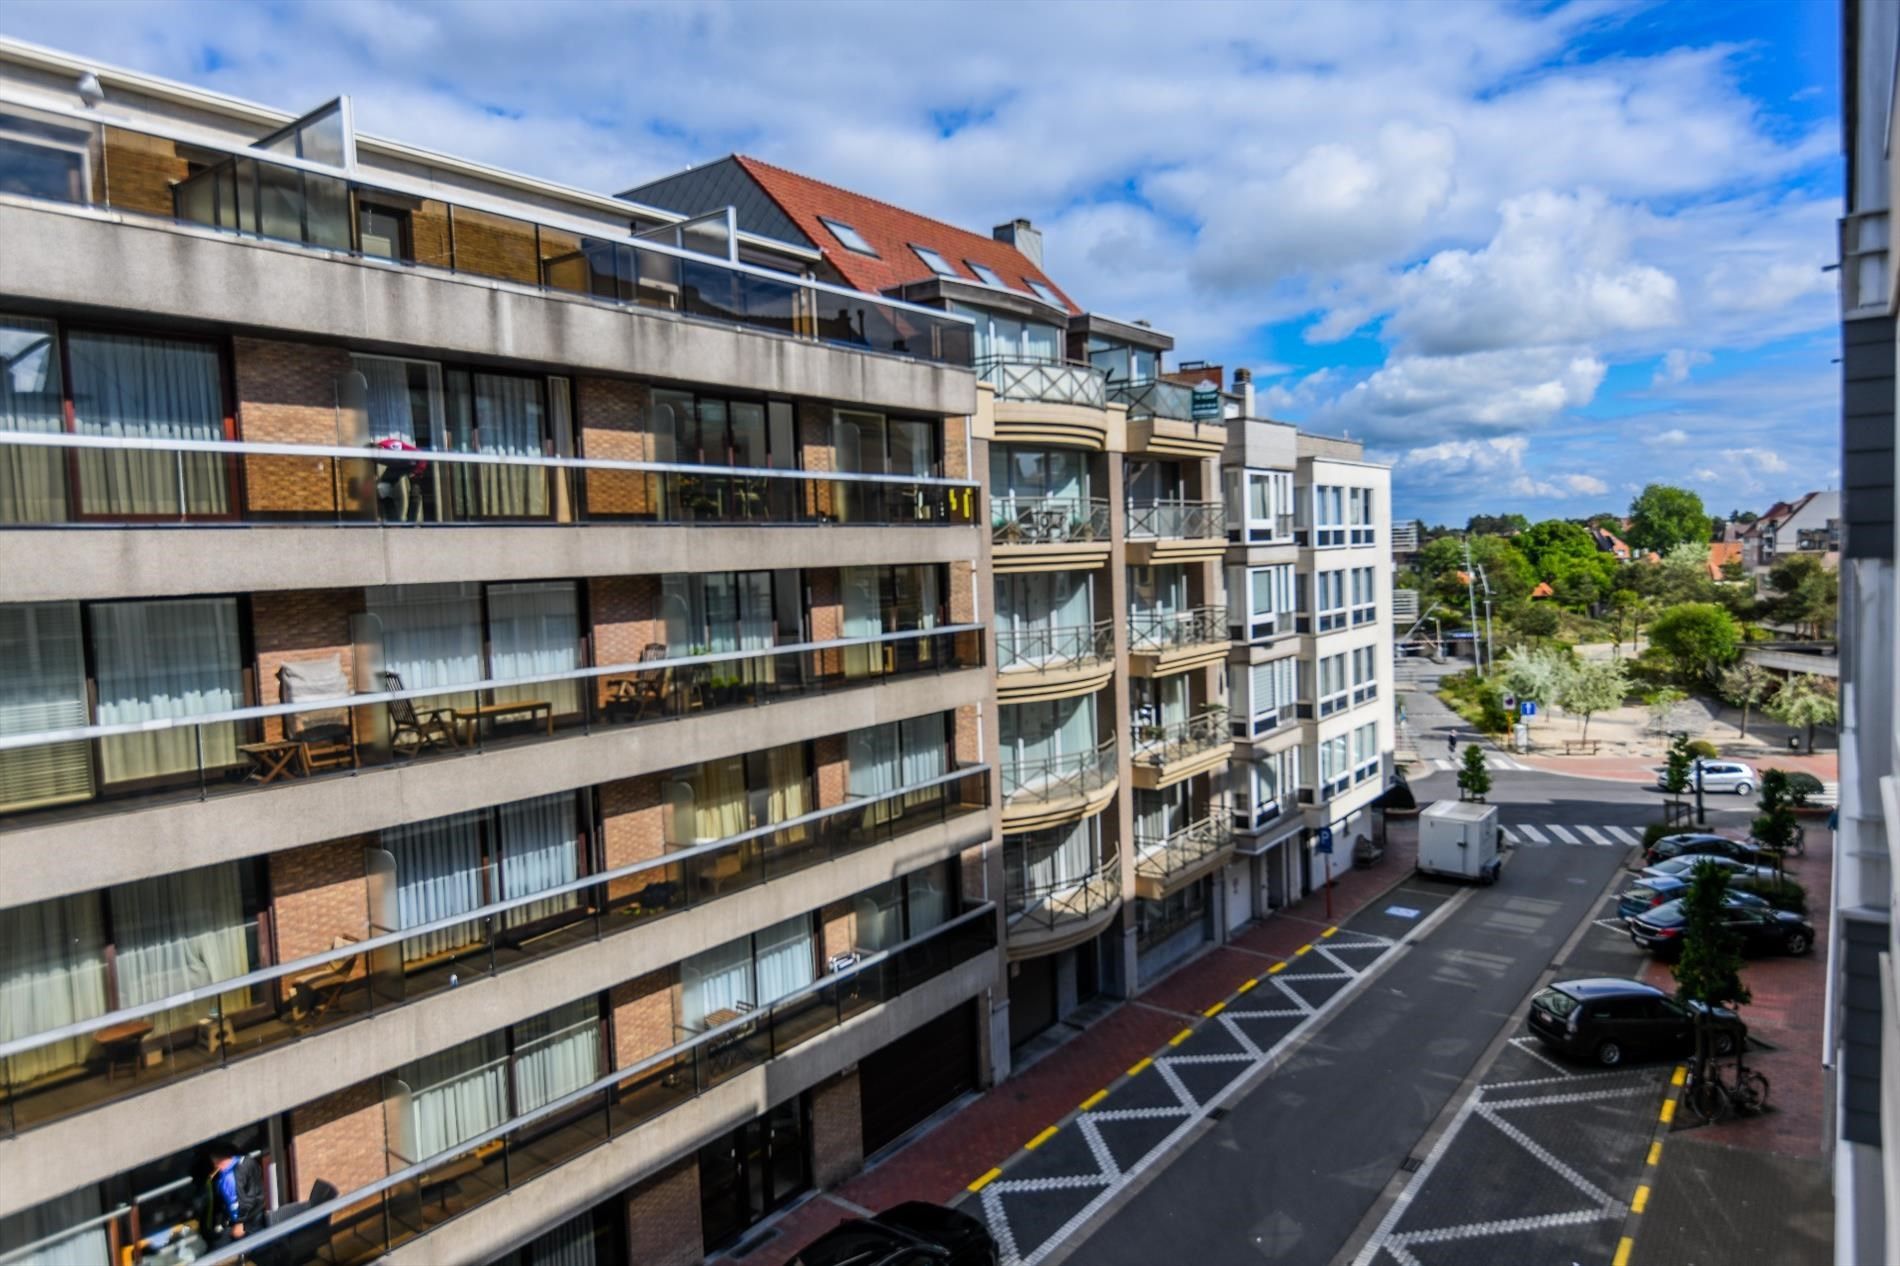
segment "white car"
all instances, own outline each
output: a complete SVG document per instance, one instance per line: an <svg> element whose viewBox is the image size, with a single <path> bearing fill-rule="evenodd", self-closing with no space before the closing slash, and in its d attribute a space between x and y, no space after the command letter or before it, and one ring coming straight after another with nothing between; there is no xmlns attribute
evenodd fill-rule
<svg viewBox="0 0 1900 1266"><path fill-rule="evenodd" d="M1707 792L1731 792L1744 796L1753 794L1760 784L1760 780L1753 768L1745 763L1733 760L1701 758L1694 762L1689 772L1686 790L1694 791L1697 767L1699 766L1703 790ZM1658 768L1656 787L1666 790L1667 768Z"/></svg>

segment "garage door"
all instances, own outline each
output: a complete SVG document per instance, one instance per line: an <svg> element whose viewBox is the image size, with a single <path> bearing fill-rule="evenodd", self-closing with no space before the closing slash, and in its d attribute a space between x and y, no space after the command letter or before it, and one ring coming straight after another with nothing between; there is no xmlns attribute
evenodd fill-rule
<svg viewBox="0 0 1900 1266"><path fill-rule="evenodd" d="M976 1047L978 1028L974 1001L952 1011L888 1045L859 1062L859 1076L864 1154L868 1157L976 1085Z"/></svg>

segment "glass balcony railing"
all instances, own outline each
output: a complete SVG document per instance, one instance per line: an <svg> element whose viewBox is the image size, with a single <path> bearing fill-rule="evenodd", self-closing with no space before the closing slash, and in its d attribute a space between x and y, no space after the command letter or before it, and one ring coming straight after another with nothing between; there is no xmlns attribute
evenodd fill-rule
<svg viewBox="0 0 1900 1266"><path fill-rule="evenodd" d="M1112 737L1093 750L1047 757L1018 759L1005 753L999 770L1005 806L1048 803L1074 799L1084 799L1114 782L1116 775L1116 744Z"/></svg>
<svg viewBox="0 0 1900 1266"><path fill-rule="evenodd" d="M981 625L960 625L744 651L692 654L573 670L544 677L481 680L423 689L405 689L398 678L382 682L386 689L333 698L0 736L0 847L6 829L113 809L270 790L311 780L349 777L378 767L449 760L607 730L835 693L880 681L982 666L985 642ZM67 771L58 794L18 803L5 797L11 771L43 768L35 762L54 762ZM35 774L20 781L41 788L48 779Z"/></svg>
<svg viewBox="0 0 1900 1266"><path fill-rule="evenodd" d="M1128 506L1126 533L1129 539L1202 539L1221 540L1225 538L1225 508L1221 502L1164 501L1148 503L1132 503Z"/></svg>
<svg viewBox="0 0 1900 1266"><path fill-rule="evenodd" d="M1155 653L1228 640L1225 606L1204 606L1185 610L1156 612L1134 611L1129 616L1130 651L1134 653Z"/></svg>
<svg viewBox="0 0 1900 1266"><path fill-rule="evenodd" d="M1067 925L1094 918L1114 908L1122 896L1120 857L1103 858L1094 870L1072 878L1036 879L1027 872L1020 854L1012 856L1006 844L1006 914L1012 937L1037 932L1054 932Z"/></svg>
<svg viewBox="0 0 1900 1266"><path fill-rule="evenodd" d="M1055 358L1037 358L1024 355L978 357L975 366L979 380L992 384L998 399L1102 408L1106 402L1106 372L1088 364Z"/></svg>
<svg viewBox="0 0 1900 1266"><path fill-rule="evenodd" d="M953 771L873 798L858 799L415 926L391 930L363 924L341 947L0 1044L0 1123L10 1135L235 1062L627 930L928 827L990 811L990 770L982 766ZM505 892L504 876L491 867L479 891ZM259 960L255 923L249 925L252 963Z"/></svg>
<svg viewBox="0 0 1900 1266"><path fill-rule="evenodd" d="M999 671L1068 668L1110 661L1114 654L1112 621L1101 621L1093 624L1057 627L1039 626L999 626L997 633L997 655Z"/></svg>
<svg viewBox="0 0 1900 1266"><path fill-rule="evenodd" d="M1108 543L1110 536L1110 509L1106 499L1070 497L1027 497L992 494L991 515L993 542L997 545L1087 543Z"/></svg>
<svg viewBox="0 0 1900 1266"><path fill-rule="evenodd" d="M0 131L21 138L0 154L0 186L6 193L178 222L244 237L387 261L393 265L489 279L626 307L660 310L805 340L968 368L974 353L973 325L966 318L739 262L726 234L692 229L636 238L605 222L517 217L435 197L436 186L399 187L355 178L340 167L267 151L122 127L80 114L0 100Z"/></svg>
<svg viewBox="0 0 1900 1266"><path fill-rule="evenodd" d="M1129 420L1163 419L1188 422L1196 421L1192 410L1193 389L1190 385L1164 380L1129 381L1110 381L1107 387L1107 397L1110 402L1127 405ZM1225 428L1224 417L1199 419L1198 424Z"/></svg>
<svg viewBox="0 0 1900 1266"><path fill-rule="evenodd" d="M1133 738L1131 758L1134 763L1160 768L1230 743L1226 708L1210 707L1192 717L1171 724L1131 723Z"/></svg>
<svg viewBox="0 0 1900 1266"><path fill-rule="evenodd" d="M460 524L520 525L625 522L760 525L960 526L975 523L979 488L974 482L933 478L430 450L386 451L352 447L0 431L0 525L259 523L401 526Z"/></svg>
<svg viewBox="0 0 1900 1266"><path fill-rule="evenodd" d="M1233 843L1233 825L1227 805L1218 802L1210 806L1206 816L1166 836L1147 836L1137 826L1136 837L1136 871L1140 876L1163 881L1188 869Z"/></svg>
<svg viewBox="0 0 1900 1266"><path fill-rule="evenodd" d="M626 1135L737 1076L765 1064L996 949L995 906L985 903L899 945L871 954L772 1003L640 1060L433 1155L318 1205L281 1211L269 1227L196 1257L201 1266L270 1266L317 1261L349 1266L372 1262L459 1216L521 1187L600 1145ZM6 1256L5 1262L46 1262L84 1230L109 1226L126 1245L136 1242L137 1206L127 1205L75 1227L61 1228ZM182 1177L164 1190L190 1182Z"/></svg>
<svg viewBox="0 0 1900 1266"><path fill-rule="evenodd" d="M1257 832L1294 813L1301 798L1293 793L1277 796L1263 796L1257 800L1251 798L1244 785L1234 800L1232 812L1232 827L1237 832Z"/></svg>

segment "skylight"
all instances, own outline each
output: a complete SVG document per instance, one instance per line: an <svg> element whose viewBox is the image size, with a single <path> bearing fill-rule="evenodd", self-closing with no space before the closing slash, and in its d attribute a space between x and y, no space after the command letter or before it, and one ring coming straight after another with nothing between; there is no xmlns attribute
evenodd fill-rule
<svg viewBox="0 0 1900 1266"><path fill-rule="evenodd" d="M877 253L865 239L852 227L843 223L820 217L821 222L847 249L875 258L879 257Z"/></svg>
<svg viewBox="0 0 1900 1266"><path fill-rule="evenodd" d="M986 284L998 288L1006 288L1000 276L991 269L985 266L966 259L966 263L977 277Z"/></svg>
<svg viewBox="0 0 1900 1266"><path fill-rule="evenodd" d="M913 244L911 248L927 267L938 276L953 277L959 276L941 254L931 249Z"/></svg>
<svg viewBox="0 0 1900 1266"><path fill-rule="evenodd" d="M1033 279L1024 279L1037 296L1052 305L1061 308L1066 308L1065 304L1048 286L1041 282Z"/></svg>

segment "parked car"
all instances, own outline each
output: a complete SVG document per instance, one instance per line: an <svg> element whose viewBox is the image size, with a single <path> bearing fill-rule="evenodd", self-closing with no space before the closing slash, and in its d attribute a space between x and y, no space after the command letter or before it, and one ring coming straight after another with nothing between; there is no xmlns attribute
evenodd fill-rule
<svg viewBox="0 0 1900 1266"><path fill-rule="evenodd" d="M1744 796L1752 794L1760 784L1760 780L1753 768L1745 763L1731 760L1699 758L1690 767L1688 789L1694 790L1698 767L1704 792L1731 792ZM1667 768L1658 768L1656 787L1667 791Z"/></svg>
<svg viewBox="0 0 1900 1266"><path fill-rule="evenodd" d="M1641 875L1689 879L1694 871L1706 867L1728 871L1732 880L1746 876L1758 879L1775 879L1775 870L1773 866L1757 864L1751 861L1709 853L1684 853L1645 867Z"/></svg>
<svg viewBox="0 0 1900 1266"><path fill-rule="evenodd" d="M1744 953L1777 952L1792 955L1806 954L1812 947L1815 939L1814 928L1798 914L1746 903L1725 901L1728 912L1725 923L1739 938ZM1686 928L1686 921L1681 901L1674 900L1626 920L1634 942L1658 957L1672 958L1680 952Z"/></svg>
<svg viewBox="0 0 1900 1266"><path fill-rule="evenodd" d="M1712 1016L1715 1053L1728 1054L1740 1049L1746 1038L1746 1026L1731 1010L1684 1003L1643 982L1613 978L1597 978L1554 983L1534 996L1528 1017L1529 1031L1545 1045L1570 1056L1591 1059L1607 1067L1616 1067L1632 1057L1678 1056L1694 1051L1696 1013Z"/></svg>
<svg viewBox="0 0 1900 1266"><path fill-rule="evenodd" d="M786 1266L998 1266L998 1248L982 1222L966 1214L926 1202L905 1202L870 1218L844 1222L802 1249Z"/></svg>
<svg viewBox="0 0 1900 1266"><path fill-rule="evenodd" d="M1617 912L1619 917L1627 920L1680 898L1687 894L1690 880L1683 876L1656 876L1644 875L1619 898ZM1725 896L1725 903L1736 908L1771 908L1771 903L1755 893L1731 889Z"/></svg>
<svg viewBox="0 0 1900 1266"><path fill-rule="evenodd" d="M1756 844L1706 832L1688 832L1662 837L1646 850L1643 859L1644 866L1650 866L1685 854L1698 854L1728 857L1757 864L1761 849Z"/></svg>

